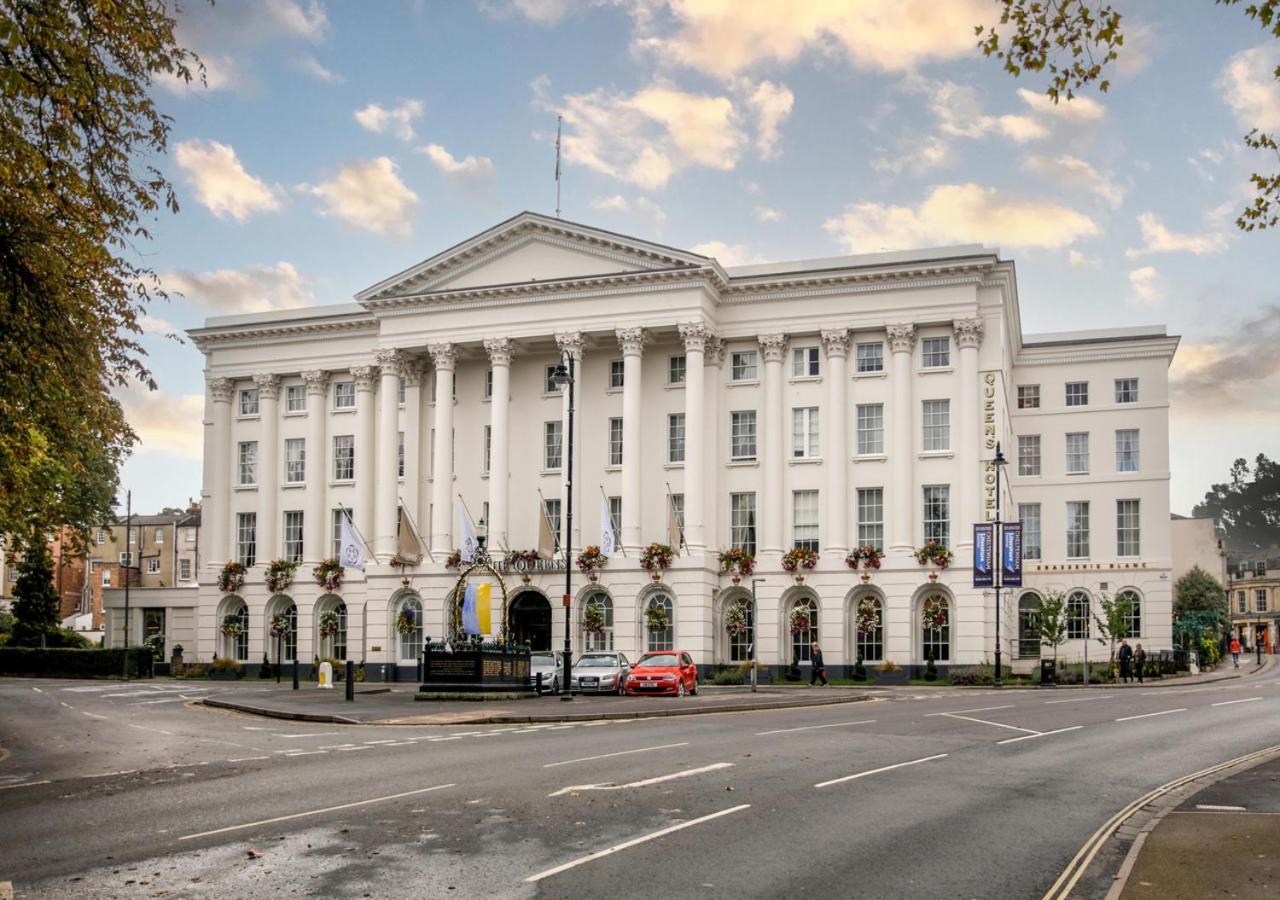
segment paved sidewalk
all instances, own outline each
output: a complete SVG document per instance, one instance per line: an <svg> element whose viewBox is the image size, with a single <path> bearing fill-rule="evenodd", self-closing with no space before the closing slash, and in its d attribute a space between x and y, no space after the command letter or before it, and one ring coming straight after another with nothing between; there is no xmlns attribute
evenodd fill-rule
<svg viewBox="0 0 1280 900"><path fill-rule="evenodd" d="M357 685L355 701L347 702L342 684L329 691L307 683L294 692L288 684L246 686L240 690L227 691L201 701L205 706L276 718L344 724L409 725L492 724L583 721L693 715L829 705L871 699L863 688L832 688L808 690L762 687L754 695L749 688L701 688L697 697L621 697L614 695L578 695L569 703L554 695L511 701L415 701L416 685Z"/></svg>

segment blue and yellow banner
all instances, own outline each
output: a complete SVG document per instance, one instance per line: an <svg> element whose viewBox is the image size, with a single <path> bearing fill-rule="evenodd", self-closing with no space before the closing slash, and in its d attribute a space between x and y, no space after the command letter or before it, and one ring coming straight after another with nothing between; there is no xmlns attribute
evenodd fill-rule
<svg viewBox="0 0 1280 900"><path fill-rule="evenodd" d="M989 523L974 524L973 559L973 588L991 587L994 583L994 525Z"/></svg>

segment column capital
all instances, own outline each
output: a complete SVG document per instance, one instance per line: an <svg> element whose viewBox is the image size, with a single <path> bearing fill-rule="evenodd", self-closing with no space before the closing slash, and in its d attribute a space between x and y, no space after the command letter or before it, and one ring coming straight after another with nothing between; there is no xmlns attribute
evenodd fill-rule
<svg viewBox="0 0 1280 900"><path fill-rule="evenodd" d="M382 374L399 376L404 373L408 361L403 352L396 348L381 348L374 352L375 361L382 370Z"/></svg>
<svg viewBox="0 0 1280 900"><path fill-rule="evenodd" d="M375 365L353 367L350 371L355 379L357 390L362 391L373 391L379 376L379 367Z"/></svg>
<svg viewBox="0 0 1280 900"><path fill-rule="evenodd" d="M427 349L431 357L433 366L438 370L453 370L456 364L457 350L454 344L446 342L430 344Z"/></svg>
<svg viewBox="0 0 1280 900"><path fill-rule="evenodd" d="M706 351L709 343L716 339L715 334L705 321L699 321L680 323L678 327L686 352L697 351Z"/></svg>
<svg viewBox="0 0 1280 900"><path fill-rule="evenodd" d="M400 372L404 376L406 387L418 387L422 385L425 377L425 371L424 360L418 357L406 357L402 359Z"/></svg>
<svg viewBox="0 0 1280 900"><path fill-rule="evenodd" d="M301 372L301 376L307 389L308 393L319 394L323 394L327 392L330 379L330 373L325 370L306 370Z"/></svg>
<svg viewBox="0 0 1280 900"><path fill-rule="evenodd" d="M488 355L491 366L510 366L515 350L513 342L508 338L490 338L483 341L484 349Z"/></svg>
<svg viewBox="0 0 1280 900"><path fill-rule="evenodd" d="M767 334L757 336L765 362L784 362L788 338L786 334Z"/></svg>
<svg viewBox="0 0 1280 900"><path fill-rule="evenodd" d="M842 357L847 356L849 339L849 331L846 327L838 329L825 329L821 331L821 337L827 357Z"/></svg>
<svg viewBox="0 0 1280 900"><path fill-rule="evenodd" d="M974 318L960 319L953 321L953 328L958 348L978 348L982 342L984 330L984 320L975 316Z"/></svg>
<svg viewBox="0 0 1280 900"><path fill-rule="evenodd" d="M221 377L207 378L207 386L212 398L216 402L231 402L234 392L234 382L230 379Z"/></svg>
<svg viewBox="0 0 1280 900"><path fill-rule="evenodd" d="M908 353L912 351L916 338L916 329L914 324L908 323L897 323L887 325L886 329L892 353Z"/></svg>
<svg viewBox="0 0 1280 900"><path fill-rule="evenodd" d="M280 376L270 373L262 373L251 376L258 390L261 398L270 399L278 399L281 382Z"/></svg>
<svg viewBox="0 0 1280 900"><path fill-rule="evenodd" d="M726 353L726 345L724 340L715 336L707 338L705 344L704 365L720 367L724 361Z"/></svg>
<svg viewBox="0 0 1280 900"><path fill-rule="evenodd" d="M624 354L641 354L645 345L648 341L648 336L644 328L620 328L615 331L618 342Z"/></svg>

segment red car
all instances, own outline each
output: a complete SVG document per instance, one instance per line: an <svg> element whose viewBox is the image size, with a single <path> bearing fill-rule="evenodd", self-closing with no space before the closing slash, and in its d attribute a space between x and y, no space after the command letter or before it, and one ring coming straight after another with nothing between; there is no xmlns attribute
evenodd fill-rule
<svg viewBox="0 0 1280 900"><path fill-rule="evenodd" d="M698 695L697 669L688 653L681 651L654 651L645 654L634 664L625 682L625 694L630 695L653 694L667 694L683 697L687 694Z"/></svg>

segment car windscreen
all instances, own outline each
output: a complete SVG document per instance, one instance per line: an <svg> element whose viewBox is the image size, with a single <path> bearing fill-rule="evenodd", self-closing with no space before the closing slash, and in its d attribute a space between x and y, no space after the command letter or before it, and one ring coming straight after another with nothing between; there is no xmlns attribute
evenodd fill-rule
<svg viewBox="0 0 1280 900"><path fill-rule="evenodd" d="M658 655L648 656L639 660L636 665L637 668L646 667L674 667L678 665L677 655L673 654L656 654Z"/></svg>
<svg viewBox="0 0 1280 900"><path fill-rule="evenodd" d="M617 662L615 657L607 656L584 656L578 660L577 666L585 668L590 667L616 667Z"/></svg>
<svg viewBox="0 0 1280 900"><path fill-rule="evenodd" d="M549 654L533 654L531 657L531 665L538 666L549 666L554 665L555 661L553 655Z"/></svg>

